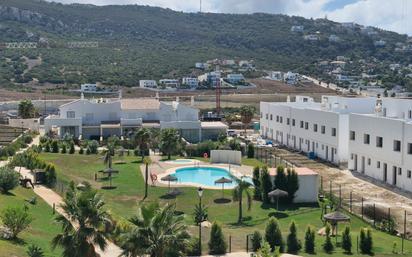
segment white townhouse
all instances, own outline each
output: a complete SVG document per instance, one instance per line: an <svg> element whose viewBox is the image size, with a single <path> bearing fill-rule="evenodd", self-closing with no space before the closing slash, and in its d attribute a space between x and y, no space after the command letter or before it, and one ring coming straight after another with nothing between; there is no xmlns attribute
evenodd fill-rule
<svg viewBox="0 0 412 257"><path fill-rule="evenodd" d="M227 129L226 125L220 122L204 123L199 120L199 110L193 107L182 104L176 101L170 102L163 102L153 98L121 99L94 99L90 100L82 98L60 106L58 115L51 115L45 118L44 124L45 132L55 130L59 136L63 136L67 133L71 134L76 137L87 139L101 139L114 135L120 136L127 135L129 131L143 127L164 129L165 128L174 128L179 130L181 136L189 142L194 143L204 140L211 139L216 139L222 133L226 133Z"/></svg>
<svg viewBox="0 0 412 257"><path fill-rule="evenodd" d="M95 84L82 84L81 87L81 92L96 92L97 90L97 85Z"/></svg>
<svg viewBox="0 0 412 257"><path fill-rule="evenodd" d="M350 114L349 118L350 124L349 131L350 139L349 137L350 160L348 164L350 170L356 171L380 181L407 191L412 192L412 99L383 98L378 100L374 114Z"/></svg>
<svg viewBox="0 0 412 257"><path fill-rule="evenodd" d="M142 88L156 88L157 86L157 82L154 80L140 80L139 82L139 86Z"/></svg>
<svg viewBox="0 0 412 257"><path fill-rule="evenodd" d="M261 128L261 133L262 137L274 140L277 143L307 153L311 153L317 157L339 165L344 165L348 162L349 156L348 142L349 138L349 113L373 113L376 100L375 98L356 98L332 96L322 96L322 103L315 102L313 98L305 96L296 96L295 102L278 102L274 103L260 102Z"/></svg>
<svg viewBox="0 0 412 257"><path fill-rule="evenodd" d="M198 87L199 83L199 80L197 78L189 77L183 77L182 80L182 85L186 85L190 87L190 88L194 88Z"/></svg>

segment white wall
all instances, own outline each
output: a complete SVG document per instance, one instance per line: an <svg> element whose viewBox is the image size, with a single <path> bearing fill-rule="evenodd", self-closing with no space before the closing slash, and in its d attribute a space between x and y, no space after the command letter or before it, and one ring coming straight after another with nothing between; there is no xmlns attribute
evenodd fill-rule
<svg viewBox="0 0 412 257"><path fill-rule="evenodd" d="M318 175L304 175L298 177L299 184L299 188L296 194L294 201L296 203L312 203L317 202L318 198L318 192L319 182Z"/></svg>
<svg viewBox="0 0 412 257"><path fill-rule="evenodd" d="M211 151L210 162L213 163L225 163L237 165L241 165L241 153L240 151L224 150L213 150Z"/></svg>

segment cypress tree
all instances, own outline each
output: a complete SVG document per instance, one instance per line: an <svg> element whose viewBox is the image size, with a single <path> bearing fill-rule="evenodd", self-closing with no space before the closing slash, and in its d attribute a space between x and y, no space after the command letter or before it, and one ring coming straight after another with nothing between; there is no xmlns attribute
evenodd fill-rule
<svg viewBox="0 0 412 257"><path fill-rule="evenodd" d="M299 187L298 174L292 169L288 169L287 172L287 190L286 190L288 193L288 202L291 203L292 203L295 197L295 193L298 191Z"/></svg>
<svg viewBox="0 0 412 257"><path fill-rule="evenodd" d="M345 253L350 254L351 254L352 244L352 242L350 233L350 229L347 225L345 229L342 233L342 247L345 251Z"/></svg>
<svg viewBox="0 0 412 257"><path fill-rule="evenodd" d="M371 230L366 228L361 228L360 233L360 249L362 254L372 254L372 246L373 248L372 235Z"/></svg>
<svg viewBox="0 0 412 257"><path fill-rule="evenodd" d="M53 140L51 144L52 152L54 153L58 153L59 151L58 142L57 140Z"/></svg>
<svg viewBox="0 0 412 257"><path fill-rule="evenodd" d="M73 142L70 143L69 154L74 154L75 152L75 147Z"/></svg>
<svg viewBox="0 0 412 257"><path fill-rule="evenodd" d="M62 147L61 152L62 154L66 154L67 152L66 144L63 144Z"/></svg>
<svg viewBox="0 0 412 257"><path fill-rule="evenodd" d="M255 200L262 200L261 182L260 177L260 167L258 166L256 166L253 171L253 178L254 190L254 194L253 196Z"/></svg>
<svg viewBox="0 0 412 257"><path fill-rule="evenodd" d="M296 254L300 251L301 247L301 242L298 240L297 235L297 230L296 225L294 221L291 222L289 229L290 232L287 238L287 252L292 254Z"/></svg>
<svg viewBox="0 0 412 257"><path fill-rule="evenodd" d="M308 226L305 233L305 252L310 254L314 254L315 252L315 230L310 226Z"/></svg>
<svg viewBox="0 0 412 257"><path fill-rule="evenodd" d="M277 173L275 179L275 188L278 189L285 191L287 191L287 178L285 174L284 167L282 166L278 166L277 169Z"/></svg>
<svg viewBox="0 0 412 257"><path fill-rule="evenodd" d="M262 238L263 240L261 233L259 231L255 231L252 235L251 240L252 247L252 251L255 252L259 250L262 246Z"/></svg>
<svg viewBox="0 0 412 257"><path fill-rule="evenodd" d="M334 247L331 240L331 229L329 225L330 224L327 224L325 234L326 232L326 236L325 241L323 245L323 248L325 252L331 254L334 249Z"/></svg>
<svg viewBox="0 0 412 257"><path fill-rule="evenodd" d="M276 247L279 247L279 252L284 252L284 242L282 237L281 230L279 226L278 221L276 218L271 217L268 222L265 229L265 239L269 244L271 247L272 251L275 251Z"/></svg>
<svg viewBox="0 0 412 257"><path fill-rule="evenodd" d="M224 238L224 237L221 226L218 223L214 222L211 228L210 235L210 240L208 244L209 248L209 254L214 255L225 254L226 252L227 244Z"/></svg>
<svg viewBox="0 0 412 257"><path fill-rule="evenodd" d="M262 199L264 203L268 204L270 203L270 199L268 195L269 191L270 193L273 187L272 183L268 170L267 166L263 167L261 177L261 187Z"/></svg>

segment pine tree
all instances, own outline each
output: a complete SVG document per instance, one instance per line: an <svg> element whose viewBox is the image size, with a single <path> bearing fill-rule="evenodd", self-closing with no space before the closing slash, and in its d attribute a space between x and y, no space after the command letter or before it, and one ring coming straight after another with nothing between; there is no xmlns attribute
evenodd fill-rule
<svg viewBox="0 0 412 257"><path fill-rule="evenodd" d="M50 144L48 141L45 145L45 152L50 152L51 151Z"/></svg>
<svg viewBox="0 0 412 257"><path fill-rule="evenodd" d="M298 240L297 235L297 230L296 225L294 221L291 222L289 229L290 232L287 238L287 252L292 254L296 254L300 251L301 247L301 242Z"/></svg>
<svg viewBox="0 0 412 257"><path fill-rule="evenodd" d="M315 252L315 230L310 226L308 226L305 233L305 252L307 253L314 254Z"/></svg>
<svg viewBox="0 0 412 257"><path fill-rule="evenodd" d="M286 190L288 193L288 202L291 203L292 203L295 197L295 193L298 191L299 187L298 175L297 174L294 169L288 169L287 172L287 190Z"/></svg>
<svg viewBox="0 0 412 257"><path fill-rule="evenodd" d="M66 144L63 144L62 147L61 152L62 154L66 154L67 152Z"/></svg>
<svg viewBox="0 0 412 257"><path fill-rule="evenodd" d="M82 146L79 151L79 154L84 154L84 150Z"/></svg>
<svg viewBox="0 0 412 257"><path fill-rule="evenodd" d="M270 218L266 226L265 231L265 239L269 244L271 247L272 251L275 251L276 247L279 247L279 252L284 252L284 242L282 236L280 227L277 219L272 217L273 218Z"/></svg>
<svg viewBox="0 0 412 257"><path fill-rule="evenodd" d="M225 254L226 252L227 244L224 238L224 237L221 226L218 223L214 222L211 228L210 235L210 240L208 244L209 248L209 254L214 255Z"/></svg>
<svg viewBox="0 0 412 257"><path fill-rule="evenodd" d="M372 254L372 249L373 245L372 234L371 230L366 228L361 228L360 233L360 249L362 254Z"/></svg>
<svg viewBox="0 0 412 257"><path fill-rule="evenodd" d="M342 233L342 247L345 251L345 253L350 254L351 254L352 244L351 236L350 231L350 227L349 229L348 225Z"/></svg>
<svg viewBox="0 0 412 257"><path fill-rule="evenodd" d="M251 143L248 144L247 153L247 157L250 158L254 158L255 156L255 148L253 144Z"/></svg>
<svg viewBox="0 0 412 257"><path fill-rule="evenodd" d="M275 188L278 189L285 191L287 191L287 178L285 174L284 167L282 166L278 166L277 169L277 173L275 179Z"/></svg>
<svg viewBox="0 0 412 257"><path fill-rule="evenodd" d="M268 170L267 166L263 167L261 175L261 185L262 199L264 203L269 204L270 202L270 198L268 195L269 191L270 193L273 187L272 183Z"/></svg>
<svg viewBox="0 0 412 257"><path fill-rule="evenodd" d="M329 225L330 224L327 224L325 234L326 232L326 236L325 241L323 245L323 248L326 253L332 253L334 249L334 247L331 240L331 229Z"/></svg>
<svg viewBox="0 0 412 257"><path fill-rule="evenodd" d="M261 182L260 177L260 167L258 166L256 166L253 171L253 176L254 192L254 196L253 194L254 199L258 201L262 200Z"/></svg>
<svg viewBox="0 0 412 257"><path fill-rule="evenodd" d="M252 247L252 251L255 252L259 250L262 246L262 241L263 239L261 233L259 231L255 231L252 235L251 240Z"/></svg>
<svg viewBox="0 0 412 257"><path fill-rule="evenodd" d="M51 144L51 148L53 153L58 153L59 151L58 142L57 140L53 140Z"/></svg>
<svg viewBox="0 0 412 257"><path fill-rule="evenodd" d="M69 154L74 154L75 152L75 147L73 142L70 143Z"/></svg>

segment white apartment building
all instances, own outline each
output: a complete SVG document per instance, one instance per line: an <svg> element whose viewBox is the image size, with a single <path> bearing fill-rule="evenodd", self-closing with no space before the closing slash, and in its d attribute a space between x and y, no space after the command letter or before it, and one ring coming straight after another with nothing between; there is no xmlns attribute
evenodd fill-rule
<svg viewBox="0 0 412 257"><path fill-rule="evenodd" d="M245 81L245 76L244 78L243 74L228 74L227 76L227 80L231 83L235 84L239 83L243 81Z"/></svg>
<svg viewBox="0 0 412 257"><path fill-rule="evenodd" d="M175 88L179 87L179 80L175 79L161 79L160 81L159 79L159 84L164 87L169 88Z"/></svg>
<svg viewBox="0 0 412 257"><path fill-rule="evenodd" d="M311 153L317 157L339 165L343 165L347 163L349 158L349 151L348 147L349 135L349 113L373 113L376 100L373 98L352 98L333 96L322 96L322 103L315 102L313 98L304 96L297 96L294 102L289 101L276 103L260 102L261 128L261 133L262 137L270 139L281 145L307 153Z"/></svg>
<svg viewBox="0 0 412 257"><path fill-rule="evenodd" d="M157 82L154 80L140 80L139 82L139 86L142 88L156 88L157 86Z"/></svg>
<svg viewBox="0 0 412 257"><path fill-rule="evenodd" d="M356 171L380 181L407 191L412 192L412 100L406 99L383 98L382 100L378 100L374 114L349 114L349 139L350 159L348 165L350 170Z"/></svg>
<svg viewBox="0 0 412 257"><path fill-rule="evenodd" d="M227 126L220 122L204 123L199 120L199 110L191 106L184 105L176 101L172 102L162 102L153 98L121 99L94 99L90 100L82 98L60 106L58 115L52 115L45 118L44 124L45 132L54 131L61 137L68 133L76 137L87 139L101 139L114 135L121 136L128 135L130 131L143 127L163 129L166 128L174 128L179 130L181 136L189 142L194 143L204 140L217 138L219 134L226 133Z"/></svg>
<svg viewBox="0 0 412 257"><path fill-rule="evenodd" d="M190 88L194 88L198 87L199 81L197 78L188 77L184 77L183 79L182 77L182 85L186 85L190 87Z"/></svg>
<svg viewBox="0 0 412 257"><path fill-rule="evenodd" d="M96 92L97 90L97 85L95 84L82 84L81 87L81 92Z"/></svg>

